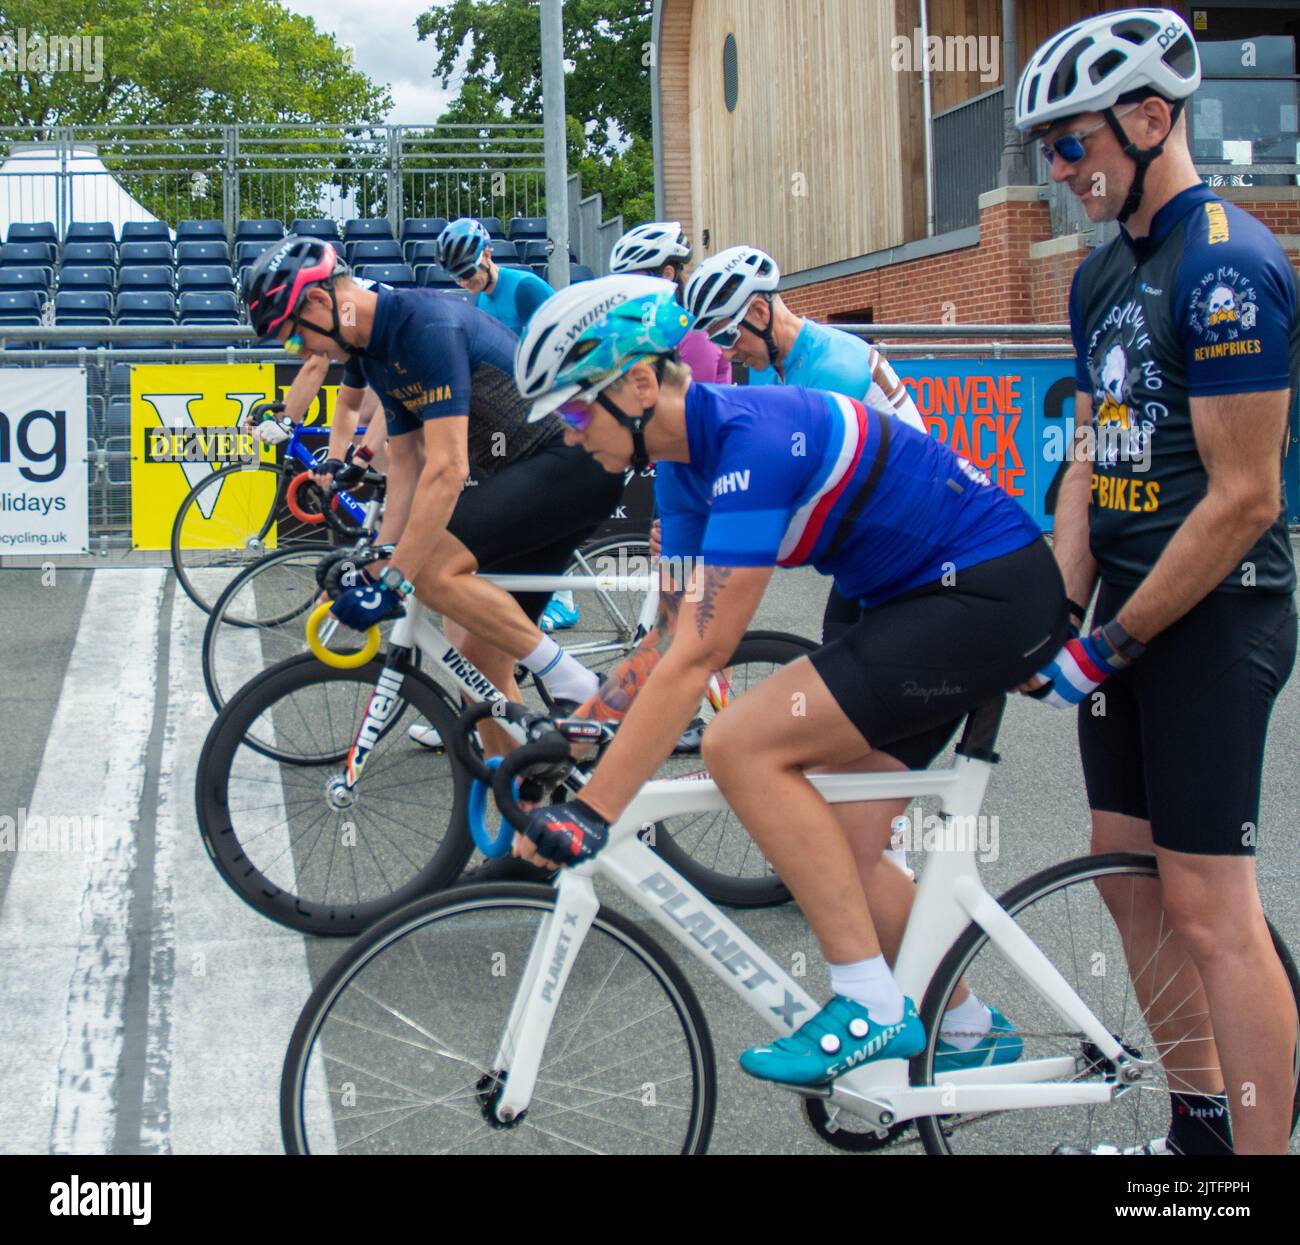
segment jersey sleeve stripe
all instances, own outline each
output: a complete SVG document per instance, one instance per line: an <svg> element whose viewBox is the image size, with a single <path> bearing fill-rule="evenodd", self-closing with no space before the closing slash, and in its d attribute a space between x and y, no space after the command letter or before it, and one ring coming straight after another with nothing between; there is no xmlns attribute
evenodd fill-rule
<svg viewBox="0 0 1300 1245"><path fill-rule="evenodd" d="M778 552L778 564L785 566L803 565L818 542L831 511L847 487L861 459L868 435L867 412L863 404L839 394L825 393L823 397L832 419L837 420L842 431L838 453L831 462L831 467L810 497L796 511L787 528L785 537Z"/></svg>

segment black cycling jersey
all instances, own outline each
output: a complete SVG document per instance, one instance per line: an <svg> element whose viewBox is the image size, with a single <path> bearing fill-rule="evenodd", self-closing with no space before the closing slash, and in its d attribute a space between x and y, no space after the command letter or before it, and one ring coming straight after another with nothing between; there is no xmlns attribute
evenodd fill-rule
<svg viewBox="0 0 1300 1245"><path fill-rule="evenodd" d="M519 394L512 379L516 338L494 318L467 304L430 290L397 290L382 285L376 288L377 301L370 342L344 367L343 384L353 388L368 385L378 392L386 413L390 437L417 431L425 420L461 416L469 417L468 449L471 472L476 479L488 478L502 467L563 436L559 421L527 422L528 404Z"/></svg>
<svg viewBox="0 0 1300 1245"><path fill-rule="evenodd" d="M1103 580L1132 586L1145 578L1174 532L1206 492L1207 476L1196 445L1189 407L1190 397L1294 389L1300 376L1300 304L1294 271L1271 232L1251 216L1199 184L1178 194L1156 213L1148 237L1132 240L1126 231L1086 260L1075 275L1070 297L1070 319L1076 354L1078 389L1092 396L1096 447L1089 514L1091 547ZM1231 571L1217 590L1291 593L1297 580L1287 535L1284 501L1280 496L1278 519L1243 558L1254 572Z"/></svg>

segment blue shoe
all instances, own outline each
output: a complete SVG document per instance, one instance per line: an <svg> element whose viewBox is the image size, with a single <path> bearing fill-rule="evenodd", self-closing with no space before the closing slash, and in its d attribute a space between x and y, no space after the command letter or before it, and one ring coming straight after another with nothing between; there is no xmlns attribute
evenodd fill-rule
<svg viewBox="0 0 1300 1245"><path fill-rule="evenodd" d="M579 614L577 609L562 602L557 596L553 596L548 603L539 620L539 626L542 631L547 632L572 628L576 625L579 619Z"/></svg>
<svg viewBox="0 0 1300 1245"><path fill-rule="evenodd" d="M871 1019L865 1006L838 994L792 1035L775 1040L771 1045L752 1048L740 1054L740 1067L756 1078L794 1085L822 1085L864 1062L915 1056L926 1046L925 1032L911 999L905 998L902 1018L897 1024L881 1025Z"/></svg>
<svg viewBox="0 0 1300 1245"><path fill-rule="evenodd" d="M1007 1064L1018 1060L1024 1052L1024 1043L1014 1026L998 1009L990 1006L992 1021L989 1033L969 1050L963 1050L941 1039L937 1043L934 1067L936 1073Z"/></svg>

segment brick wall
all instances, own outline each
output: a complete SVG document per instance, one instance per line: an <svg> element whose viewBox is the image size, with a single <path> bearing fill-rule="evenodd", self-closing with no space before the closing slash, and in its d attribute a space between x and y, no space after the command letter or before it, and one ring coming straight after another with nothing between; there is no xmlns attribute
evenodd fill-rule
<svg viewBox="0 0 1300 1245"><path fill-rule="evenodd" d="M1048 206L1037 198L1036 188L1010 187L982 195L978 245L783 291L783 298L796 313L824 321L869 307L876 323L943 323L946 313L960 323L1060 323L1068 320L1067 299L1073 273L1089 252L1080 239L1052 239ZM1300 271L1300 197L1264 199L1265 189L1237 190L1225 187L1221 192L1286 239L1287 255Z"/></svg>

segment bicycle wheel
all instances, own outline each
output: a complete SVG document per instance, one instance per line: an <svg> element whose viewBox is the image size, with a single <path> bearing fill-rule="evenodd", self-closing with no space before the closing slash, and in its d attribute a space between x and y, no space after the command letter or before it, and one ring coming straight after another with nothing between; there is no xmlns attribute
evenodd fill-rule
<svg viewBox="0 0 1300 1245"><path fill-rule="evenodd" d="M734 812L729 810L689 814L662 822L642 835L666 861L713 902L734 907L765 907L785 903L792 897ZM792 635L758 631L745 634L724 674L730 688L729 698L736 697L781 667L815 650L813 642ZM671 756L656 774L656 778L708 777L698 756ZM700 707L705 724L717 713L707 698Z"/></svg>
<svg viewBox="0 0 1300 1245"><path fill-rule="evenodd" d="M222 590L240 570L263 556L271 548L303 543L326 550L332 541L327 529L300 523L282 505L285 468L266 461L251 467L235 464L215 470L193 486L180 505L172 527L171 544L172 563L184 593L207 614Z"/></svg>
<svg viewBox="0 0 1300 1245"><path fill-rule="evenodd" d="M202 667L205 686L214 708L218 711L255 675L284 659L306 651L305 622L319 595L315 573L323 551L315 546L297 546L271 553L242 570L224 589L209 614L202 649ZM363 640L342 628L330 643L337 651L347 652L350 637L358 648ZM381 640L386 641L394 620L381 623ZM415 650L411 661L418 666L419 652Z"/></svg>
<svg viewBox="0 0 1300 1245"><path fill-rule="evenodd" d="M450 753L435 754L411 744L396 726L408 705L447 737L456 718L439 689L417 670L403 671L402 698L368 756L360 784L350 794L342 790L342 765L384 664L377 659L353 671L326 667L309 655L288 660L258 676L232 699L213 724L201 754L195 783L198 824L214 866L236 893L260 913L291 928L314 934L355 934L410 899L449 884L460 872L472 851L466 816L468 779ZM295 759L277 761L247 743L250 732L272 738Z"/></svg>
<svg viewBox="0 0 1300 1245"><path fill-rule="evenodd" d="M530 1107L510 1126L486 1117L496 1078L496 1052L540 923L553 913L556 895L550 887L502 884L461 888L417 901L366 932L322 978L301 1013L288 1048L281 1083L281 1125L288 1153L479 1154L701 1153L709 1145L716 1093L716 1070L708 1027L693 990L673 960L636 923L602 907L575 957L554 1019Z"/></svg>
<svg viewBox="0 0 1300 1245"><path fill-rule="evenodd" d="M597 673L606 672L618 664L637 640L637 624L648 593L641 591L609 591L598 589L574 591L574 600L579 617L574 627L555 633L557 641L580 662ZM602 575L649 576L652 568L648 540L641 537L618 537L589 542L576 552L565 571L566 575Z"/></svg>
<svg viewBox="0 0 1300 1245"><path fill-rule="evenodd" d="M1067 861L1013 886L999 901L1124 1047L1144 1058L1160 1057L1142 1079L1110 1103L919 1118L916 1124L928 1153L1050 1153L1061 1142L1087 1150L1099 1142L1127 1148L1165 1135L1169 1120L1169 1089L1193 1089L1187 1077L1206 1063L1205 1044L1213 1036L1198 978L1182 943L1163 920L1158 901L1158 876L1154 856L1117 853ZM1064 1057L1074 1060L1074 1081L1091 1082L1113 1074L1113 1067L1087 1038L1071 1029L990 943L983 930L972 922L954 944L933 976L920 1012L929 1036L927 1049L911 1062L912 1083L933 1084L933 1065L942 1016L959 981L964 979L982 1000L998 1007L1014 1023L1024 1042L1023 1060ZM1290 954L1270 924L1270 932L1299 1006L1300 984ZM1130 931L1144 913L1159 913L1125 944L1111 913L1128 913ZM1148 1003L1144 1009L1132 978L1136 974ZM1300 1106L1300 1095L1293 1095L1292 1129Z"/></svg>

